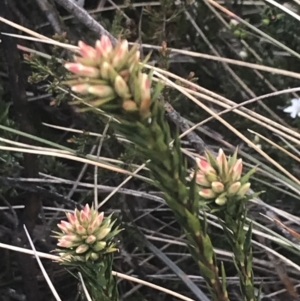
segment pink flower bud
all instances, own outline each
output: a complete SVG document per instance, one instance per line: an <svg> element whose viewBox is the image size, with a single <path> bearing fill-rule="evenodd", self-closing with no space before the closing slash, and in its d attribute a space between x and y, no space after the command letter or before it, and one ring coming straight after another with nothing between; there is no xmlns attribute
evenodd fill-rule
<svg viewBox="0 0 300 301"><path fill-rule="evenodd" d="M86 252L89 248L89 246L85 244L81 244L81 245L77 247L75 251L77 254L81 254Z"/></svg>
<svg viewBox="0 0 300 301"><path fill-rule="evenodd" d="M96 67L99 62L99 61L96 60L91 58L82 57L74 56L74 62L79 63L86 66L91 66Z"/></svg>
<svg viewBox="0 0 300 301"><path fill-rule="evenodd" d="M94 246L93 244L92 249L96 252L98 252L102 250L106 247L106 242L102 241L97 242Z"/></svg>
<svg viewBox="0 0 300 301"><path fill-rule="evenodd" d="M121 68L124 63L124 59L125 61L127 59L128 51L128 42L127 40L123 40L120 44L117 51L112 60L112 66L116 68L119 67Z"/></svg>
<svg viewBox="0 0 300 301"><path fill-rule="evenodd" d="M75 228L76 226L76 233L80 235L84 235L87 234L86 230L81 224L77 223L76 224Z"/></svg>
<svg viewBox="0 0 300 301"><path fill-rule="evenodd" d="M64 235L61 239L65 240L66 241L77 242L81 241L81 238L78 236L74 234L70 234L68 235Z"/></svg>
<svg viewBox="0 0 300 301"><path fill-rule="evenodd" d="M108 57L111 52L113 49L110 39L105 35L103 35L100 40L100 43L96 46L100 49L101 53L104 57Z"/></svg>
<svg viewBox="0 0 300 301"><path fill-rule="evenodd" d="M231 171L231 177L232 181L238 181L241 177L243 166L242 159L238 159L233 165Z"/></svg>
<svg viewBox="0 0 300 301"><path fill-rule="evenodd" d="M95 48L97 55L97 56L99 59L102 55L102 50L101 41L99 40L98 39L95 43Z"/></svg>
<svg viewBox="0 0 300 301"><path fill-rule="evenodd" d="M83 57L91 59L96 59L97 55L97 53L95 49L93 47L89 46L82 41L79 41L78 45L79 47L80 52L82 56Z"/></svg>
<svg viewBox="0 0 300 301"><path fill-rule="evenodd" d="M241 186L239 190L236 195L237 195L238 198L241 199L243 198L250 188L251 184L249 182Z"/></svg>
<svg viewBox="0 0 300 301"><path fill-rule="evenodd" d="M76 217L78 223L80 220L80 211L76 208L74 212L75 217Z"/></svg>
<svg viewBox="0 0 300 301"><path fill-rule="evenodd" d="M88 66L78 63L67 63L64 65L67 70L80 76L84 76L93 78L98 77L100 73L98 69L94 67Z"/></svg>
<svg viewBox="0 0 300 301"><path fill-rule="evenodd" d="M87 226L87 225L89 222L89 217L85 211L84 213L83 209L80 213L80 221L82 225Z"/></svg>
<svg viewBox="0 0 300 301"><path fill-rule="evenodd" d="M96 236L92 235L90 235L90 237L89 235L85 241L87 244L93 244L96 240Z"/></svg>
<svg viewBox="0 0 300 301"><path fill-rule="evenodd" d="M241 183L240 182L236 182L232 184L231 184L227 191L228 196L232 196L236 194L239 190L241 186Z"/></svg>
<svg viewBox="0 0 300 301"><path fill-rule="evenodd" d="M211 185L213 191L218 194L223 192L224 191L224 187L223 183L216 181L214 182L212 182Z"/></svg>
<svg viewBox="0 0 300 301"><path fill-rule="evenodd" d="M94 221L93 221L91 225L88 226L88 233L91 234L93 233L98 229L102 222L104 217L104 212L100 212L102 213L98 214Z"/></svg>
<svg viewBox="0 0 300 301"><path fill-rule="evenodd" d="M59 229L60 228L64 233L68 233L73 231L73 227L72 224L69 223L65 221L61 221L61 223L57 225Z"/></svg>
<svg viewBox="0 0 300 301"><path fill-rule="evenodd" d="M121 98L125 99L129 99L131 95L128 87L126 83L122 77L118 75L117 75L114 82L114 87L116 92Z"/></svg>
<svg viewBox="0 0 300 301"><path fill-rule="evenodd" d="M150 113L151 99L151 87L149 78L147 74L143 73L141 73L139 79L140 88L141 92L141 98L140 109L140 113L143 115L147 115L149 111Z"/></svg>
<svg viewBox="0 0 300 301"><path fill-rule="evenodd" d="M76 93L85 94L89 93L88 92L89 85L87 84L77 84L79 85L75 85L71 87L71 90Z"/></svg>
<svg viewBox="0 0 300 301"><path fill-rule="evenodd" d="M205 174L209 173L207 172L212 172L216 173L216 172L212 166L204 159L198 158L196 158L196 161L199 169Z"/></svg>
<svg viewBox="0 0 300 301"><path fill-rule="evenodd" d="M68 241L63 239L59 239L59 241L57 245L57 246L65 248L71 248L75 245L74 244L72 241Z"/></svg>
<svg viewBox="0 0 300 301"><path fill-rule="evenodd" d="M199 193L199 195L205 199L210 199L216 197L216 195L212 189L202 189Z"/></svg>
<svg viewBox="0 0 300 301"><path fill-rule="evenodd" d="M68 212L67 214L66 212L66 215L68 219L72 226L73 225L74 226L77 220L76 216L73 214Z"/></svg>
<svg viewBox="0 0 300 301"><path fill-rule="evenodd" d="M94 86L89 86L88 91L90 93L94 95L98 96L102 98L111 97L109 96L113 97L115 94L114 90L109 86L103 85L98 85Z"/></svg>
<svg viewBox="0 0 300 301"><path fill-rule="evenodd" d="M229 169L228 162L223 150L220 148L217 155L216 160L218 165L219 173L223 180L227 180L228 172Z"/></svg>
<svg viewBox="0 0 300 301"><path fill-rule="evenodd" d="M89 204L86 204L83 209L82 211L86 213L85 214L89 217L87 218L91 219L91 210Z"/></svg>
<svg viewBox="0 0 300 301"><path fill-rule="evenodd" d="M217 163L220 165L222 165L223 161L226 160L226 157L224 153L223 149L220 148L218 152L218 154L216 158Z"/></svg>
<svg viewBox="0 0 300 301"><path fill-rule="evenodd" d="M204 172L198 171L196 175L196 183L201 186L204 187L209 187L211 186L211 182L208 181L203 173Z"/></svg>

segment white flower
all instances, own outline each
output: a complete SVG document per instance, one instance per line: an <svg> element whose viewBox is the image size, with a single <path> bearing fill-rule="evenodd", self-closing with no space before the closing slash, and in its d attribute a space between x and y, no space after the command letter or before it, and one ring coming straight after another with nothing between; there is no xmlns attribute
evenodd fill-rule
<svg viewBox="0 0 300 301"><path fill-rule="evenodd" d="M300 117L300 98L295 98L291 100L291 105L283 110L284 112L289 113L292 118L296 118L296 116Z"/></svg>

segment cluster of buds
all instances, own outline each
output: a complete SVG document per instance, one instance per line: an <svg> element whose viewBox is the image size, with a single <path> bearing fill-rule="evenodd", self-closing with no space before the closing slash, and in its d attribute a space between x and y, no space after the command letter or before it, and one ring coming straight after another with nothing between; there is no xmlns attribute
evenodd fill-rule
<svg viewBox="0 0 300 301"><path fill-rule="evenodd" d="M135 45L129 51L128 40L121 40L114 48L108 37L104 35L100 40L97 40L94 47L88 45L81 41L78 43L80 56L74 56L75 62L64 64L65 68L74 74L75 78L69 80L64 82L71 87L72 91L86 97L86 102L95 107L101 107L107 111L112 110L117 114L120 109L128 113L137 113L142 119L150 117L151 95L151 82L148 75L141 72L140 53Z"/></svg>
<svg viewBox="0 0 300 301"><path fill-rule="evenodd" d="M196 182L200 187L200 196L204 199L213 202L218 205L221 206L225 204L230 200L241 200L244 198L250 187L249 177L256 171L256 168L251 169L248 173L243 176L242 175L243 164L242 159L237 159L237 150L231 158L227 159L222 149L220 149L216 158L211 153L207 151L204 158L196 158L198 169L196 176ZM190 179L194 177L194 172L190 175Z"/></svg>
<svg viewBox="0 0 300 301"><path fill-rule="evenodd" d="M98 211L86 205L83 210L80 211L76 209L74 213L66 213L68 221L62 221L57 225L61 232L56 232L58 240L58 250L61 260L69 262L74 261L96 261L104 254L116 251L117 250L112 240L119 231L118 229L111 229L114 223L110 217L104 218L104 212L98 213Z"/></svg>

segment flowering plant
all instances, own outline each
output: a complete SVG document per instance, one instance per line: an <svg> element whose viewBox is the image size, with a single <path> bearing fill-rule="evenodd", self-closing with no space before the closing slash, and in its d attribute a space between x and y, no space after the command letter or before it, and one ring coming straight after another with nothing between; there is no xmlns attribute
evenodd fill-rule
<svg viewBox="0 0 300 301"><path fill-rule="evenodd" d="M72 91L87 97L86 102L90 105L96 107L101 107L102 110L110 112L121 117L125 113L133 114L143 120L149 117L151 103L154 100L150 90L151 84L150 77L146 74L141 72L141 67L139 63L140 53L134 46L129 52L127 40L123 40L114 48L107 36L102 36L101 40L97 40L94 47L89 46L81 41L78 43L80 56L74 56L75 62L65 64L65 68L77 76L65 83L71 86Z"/></svg>
<svg viewBox="0 0 300 301"><path fill-rule="evenodd" d="M113 240L120 230L116 226L113 230L114 221L111 220L111 216L105 218L103 212L100 213L92 207L92 209L88 204L80 211L76 209L73 213L66 213L68 221L62 221L57 225L61 232L55 232L58 239L57 250L62 264L76 267L78 271L82 273L85 284L88 288L93 300L118 300L116 282L112 274L112 253L117 250L116 246Z"/></svg>
<svg viewBox="0 0 300 301"><path fill-rule="evenodd" d="M80 57L75 56L75 62L65 64L65 68L74 74L66 83L75 92L84 97L82 102L92 107L100 107L102 111L113 116L118 121L112 123L113 127L135 145L137 152L146 161L155 185L164 192L165 200L174 213L176 219L180 224L187 238L189 249L203 276L214 301L229 301L226 286L226 277L224 269L219 269L216 257L210 237L207 232L207 220L199 218L199 210L208 210L219 217L225 233L232 248L241 281L241 288L246 301L258 300L254 293L252 266L251 231L251 224L247 232L243 229L246 217L246 209L245 202L248 198L247 193L250 187L249 177L254 173L255 169L250 170L246 175L242 175L243 164L241 159L237 158L237 150L228 161L222 149L215 158L211 153L206 152L206 158L197 159L198 169L187 177L187 163L180 148L179 135L175 134L173 146L171 148L171 132L164 116L164 108L162 102L157 100L162 86L158 84L152 91L151 86L151 77L142 71L143 65L139 60L140 55L135 45L129 50L127 40L122 40L114 48L108 38L104 36L96 42L94 47L89 46L82 42L78 42ZM73 249L70 255L76 259L83 252L81 258L88 259L98 258L96 251L110 250L107 243L108 234L99 230L92 230L71 243ZM77 220L86 221L85 213L80 214L75 213ZM64 245L68 241L64 235L60 239L60 244ZM93 216L95 224L100 217ZM104 245L102 239L106 241L105 248L101 249Z"/></svg>
<svg viewBox="0 0 300 301"><path fill-rule="evenodd" d="M228 161L223 150L220 148L216 159L210 152L206 151L206 158L197 158L196 160L198 169L196 173L196 183L199 185L200 189L199 195L205 200L218 206L216 210L230 201L230 202L242 200L245 196L251 185L249 181L250 176L256 171L256 168L251 169L248 173L243 176L242 175L243 164L242 159L237 159L237 150L231 158ZM194 172L191 172L190 179L194 178ZM216 208L213 205L212 208Z"/></svg>
<svg viewBox="0 0 300 301"><path fill-rule="evenodd" d="M298 98L293 98L291 101L291 105L287 107L283 110L285 113L289 113L292 118L296 118L298 116L299 118L300 112L300 99Z"/></svg>

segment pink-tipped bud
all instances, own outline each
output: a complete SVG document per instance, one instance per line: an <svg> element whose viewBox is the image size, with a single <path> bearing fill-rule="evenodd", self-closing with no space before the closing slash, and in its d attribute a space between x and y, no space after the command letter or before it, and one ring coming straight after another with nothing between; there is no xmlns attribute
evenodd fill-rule
<svg viewBox="0 0 300 301"><path fill-rule="evenodd" d="M209 173L207 172L212 172L216 173L216 172L212 166L204 159L198 158L196 158L196 161L199 169L205 174Z"/></svg>
<svg viewBox="0 0 300 301"><path fill-rule="evenodd" d="M67 233L72 232L74 228L73 228L72 224L65 221L61 221L61 223L57 225L60 230L61 228L62 232Z"/></svg>
<svg viewBox="0 0 300 301"><path fill-rule="evenodd" d="M68 212L67 214L66 212L66 215L70 223L70 224L74 226L77 220L76 216L73 214Z"/></svg>
<svg viewBox="0 0 300 301"><path fill-rule="evenodd" d="M199 194L202 198L207 199L215 198L216 196L215 192L211 189L202 189L199 193Z"/></svg>
<svg viewBox="0 0 300 301"><path fill-rule="evenodd" d="M86 230L83 226L78 223L77 222L75 228L76 226L76 233L80 235L84 235L87 234Z"/></svg>
<svg viewBox="0 0 300 301"><path fill-rule="evenodd" d="M65 248L71 248L75 245L74 244L72 241L68 241L64 239L59 239L59 243L58 241L57 246Z"/></svg>
<svg viewBox="0 0 300 301"><path fill-rule="evenodd" d="M68 234L70 235L65 235L61 238L64 240L74 242L78 242L82 239L80 237L74 234Z"/></svg>
<svg viewBox="0 0 300 301"><path fill-rule="evenodd" d="M216 197L215 203L220 206L225 205L227 202L227 198L225 196L221 196L217 198Z"/></svg>
<svg viewBox="0 0 300 301"><path fill-rule="evenodd" d="M89 246L85 244L81 244L83 245L78 246L75 251L77 254L81 254L86 252L89 248Z"/></svg>
<svg viewBox="0 0 300 301"><path fill-rule="evenodd" d="M98 69L94 67L88 66L78 63L67 63L64 65L66 69L73 73L78 74L76 75L82 76L94 78L98 77L100 73Z"/></svg>
<svg viewBox="0 0 300 301"><path fill-rule="evenodd" d="M196 175L196 183L201 186L204 187L209 187L211 186L211 182L208 181L203 173L204 172L198 171Z"/></svg>
<svg viewBox="0 0 300 301"><path fill-rule="evenodd" d="M92 223L92 224L88 226L88 233L91 234L93 233L98 229L102 222L104 217L104 212L101 212L95 219Z"/></svg>
<svg viewBox="0 0 300 301"><path fill-rule="evenodd" d="M87 226L89 222L89 217L87 213L82 210L80 213L80 221L82 225Z"/></svg>
<svg viewBox="0 0 300 301"><path fill-rule="evenodd" d="M224 153L223 149L220 148L218 152L218 154L216 158L217 163L220 165L222 165L223 161L226 160L226 157Z"/></svg>
<svg viewBox="0 0 300 301"><path fill-rule="evenodd" d="M101 49L101 53L104 57L108 57L111 52L113 49L113 47L109 38L107 37L109 36L104 35L101 37L100 44L97 46Z"/></svg>
<svg viewBox="0 0 300 301"><path fill-rule="evenodd" d="M96 240L96 236L92 235L89 235L85 241L87 244L93 244Z"/></svg>
<svg viewBox="0 0 300 301"><path fill-rule="evenodd" d="M121 98L125 99L129 99L131 95L128 87L126 83L122 77L118 75L117 75L114 82L114 87L116 92Z"/></svg>
<svg viewBox="0 0 300 301"><path fill-rule="evenodd" d="M106 242L102 241L97 242L94 246L93 244L92 249L96 252L98 252L102 250L106 247Z"/></svg>
<svg viewBox="0 0 300 301"><path fill-rule="evenodd" d="M241 199L244 197L250 188L251 184L249 182L241 186L239 190L236 195L237 195L238 198Z"/></svg>
<svg viewBox="0 0 300 301"><path fill-rule="evenodd" d="M101 41L99 40L97 40L95 44L95 49L97 54L97 58L100 58L102 55L102 50Z"/></svg>
<svg viewBox="0 0 300 301"><path fill-rule="evenodd" d="M220 148L217 155L216 159L218 166L218 170L221 177L225 180L227 180L228 172L229 168L227 159L224 153L223 149Z"/></svg>
<svg viewBox="0 0 300 301"><path fill-rule="evenodd" d="M232 196L236 194L239 190L241 186L241 183L240 182L236 182L232 184L231 184L227 191L228 196Z"/></svg>
<svg viewBox="0 0 300 301"><path fill-rule="evenodd" d="M151 87L150 80L147 74L143 73L141 73L139 79L140 88L141 92L141 96L140 111L142 115L143 115L147 114L150 110L151 102Z"/></svg>
<svg viewBox="0 0 300 301"><path fill-rule="evenodd" d="M82 211L86 213L90 220L91 216L91 210L89 204L86 204L83 209Z"/></svg>
<svg viewBox="0 0 300 301"><path fill-rule="evenodd" d="M232 181L238 181L241 177L243 166L243 164L242 159L238 159L233 165L231 171L231 177Z"/></svg>
<svg viewBox="0 0 300 301"><path fill-rule="evenodd" d="M120 44L117 51L112 60L112 66L116 68L118 67L122 67L123 66L120 66L124 64L124 60L126 60L128 55L128 42L127 40L123 40Z"/></svg>
<svg viewBox="0 0 300 301"><path fill-rule="evenodd" d="M105 238L108 234L109 232L110 234L111 229L109 228L104 228L104 229L100 231L100 232L97 236L97 240L101 240Z"/></svg>
<svg viewBox="0 0 300 301"><path fill-rule="evenodd" d="M92 59L96 59L97 55L97 54L96 50L92 47L86 44L82 41L79 41L78 46L79 46L80 54L83 56L81 57Z"/></svg>
<svg viewBox="0 0 300 301"><path fill-rule="evenodd" d="M211 185L213 191L218 194L223 192L224 191L224 187L223 183L222 183L218 181L214 181L216 182L212 182Z"/></svg>
<svg viewBox="0 0 300 301"><path fill-rule="evenodd" d="M94 86L90 86L88 89L88 92L94 95L98 96L102 98L105 98L111 96L113 97L115 94L114 90L109 86L103 85L98 85Z"/></svg>
<svg viewBox="0 0 300 301"><path fill-rule="evenodd" d="M73 92L83 94L87 94L88 92L89 85L87 84L78 84L73 86L72 85L71 89Z"/></svg>

